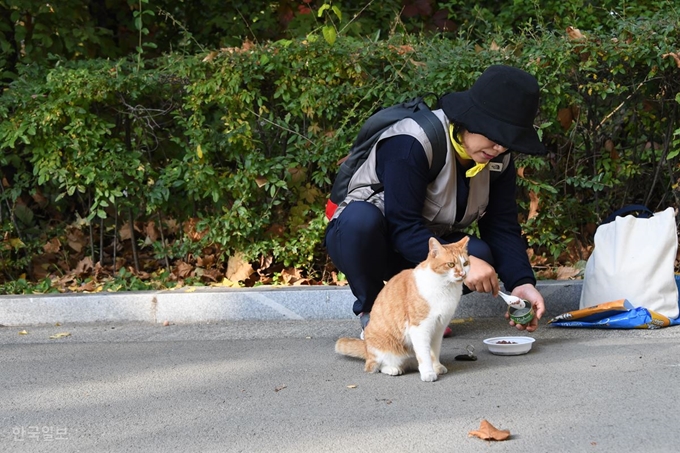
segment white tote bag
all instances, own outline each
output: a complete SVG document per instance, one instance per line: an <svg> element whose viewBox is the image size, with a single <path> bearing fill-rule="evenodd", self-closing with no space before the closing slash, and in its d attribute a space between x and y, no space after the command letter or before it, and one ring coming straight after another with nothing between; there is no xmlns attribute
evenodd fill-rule
<svg viewBox="0 0 680 453"><path fill-rule="evenodd" d="M643 307L672 319L677 318L679 313L678 292L674 274L675 261L678 243L674 208L668 208L661 212L655 213L649 218L640 218L632 215L616 216L613 221L601 225L597 228L594 239L594 249L586 264L583 286L580 302L580 309L625 298L636 307Z"/></svg>

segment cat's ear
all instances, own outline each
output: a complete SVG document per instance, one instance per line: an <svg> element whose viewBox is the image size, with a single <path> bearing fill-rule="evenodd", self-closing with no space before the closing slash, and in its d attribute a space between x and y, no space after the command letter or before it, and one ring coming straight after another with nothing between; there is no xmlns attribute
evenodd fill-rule
<svg viewBox="0 0 680 453"><path fill-rule="evenodd" d="M435 257L440 253L442 246L440 242L434 237L431 237L428 242L429 246L429 254L434 257Z"/></svg>
<svg viewBox="0 0 680 453"><path fill-rule="evenodd" d="M462 239L455 243L459 246L462 248L467 248L467 247L469 240L469 236L464 236Z"/></svg>

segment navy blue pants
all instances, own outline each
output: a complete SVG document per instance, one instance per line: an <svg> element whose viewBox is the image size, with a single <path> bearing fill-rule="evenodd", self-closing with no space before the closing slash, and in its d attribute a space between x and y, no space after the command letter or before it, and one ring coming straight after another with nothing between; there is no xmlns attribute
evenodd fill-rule
<svg viewBox="0 0 680 453"><path fill-rule="evenodd" d="M388 238L386 221L381 211L369 202L351 202L337 218L328 225L325 240L326 248L333 263L346 277L353 294L357 299L353 306L354 313L370 312L374 302L385 282L402 270L415 267L418 263L411 262L395 251ZM477 237L467 235L471 238L468 244L468 253L493 265L492 254L487 244ZM440 238L447 242L456 242L467 234L460 232ZM470 293L469 289L465 286L464 293Z"/></svg>

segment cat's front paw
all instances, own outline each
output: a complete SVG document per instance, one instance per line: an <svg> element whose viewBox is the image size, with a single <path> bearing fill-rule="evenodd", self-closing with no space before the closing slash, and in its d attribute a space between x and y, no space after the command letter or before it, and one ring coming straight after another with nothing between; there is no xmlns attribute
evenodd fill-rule
<svg viewBox="0 0 680 453"><path fill-rule="evenodd" d="M438 377L437 375L438 374L433 371L429 371L425 372L420 372L421 380L425 382L432 382L436 381Z"/></svg>
<svg viewBox="0 0 680 453"><path fill-rule="evenodd" d="M439 364L435 364L434 367L435 373L438 375L442 375L447 373L448 371L446 367L440 363Z"/></svg>
<svg viewBox="0 0 680 453"><path fill-rule="evenodd" d="M397 376L403 374L403 370L402 369L397 367L383 366L380 370L381 373L393 376Z"/></svg>

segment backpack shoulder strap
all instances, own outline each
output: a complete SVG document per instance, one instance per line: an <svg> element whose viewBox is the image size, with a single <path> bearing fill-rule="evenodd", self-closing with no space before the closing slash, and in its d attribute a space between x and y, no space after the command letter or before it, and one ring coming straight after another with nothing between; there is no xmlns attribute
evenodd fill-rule
<svg viewBox="0 0 680 453"><path fill-rule="evenodd" d="M432 146L432 162L428 176L430 182L435 179L445 164L447 149L447 137L443 125L437 116L430 109L422 109L409 116L416 121L426 134Z"/></svg>
<svg viewBox="0 0 680 453"><path fill-rule="evenodd" d="M349 154L342 164L332 188L330 198L336 204L341 202L347 196L347 188L353 174L365 161L370 151L385 130L397 121L407 118L413 119L425 132L430 142L432 149L432 161L428 175L430 183L436 178L445 164L447 148L447 134L440 120L429 108L421 96L409 101L380 110L371 115L361 128ZM382 190L382 184L376 183L371 186L376 194Z"/></svg>

